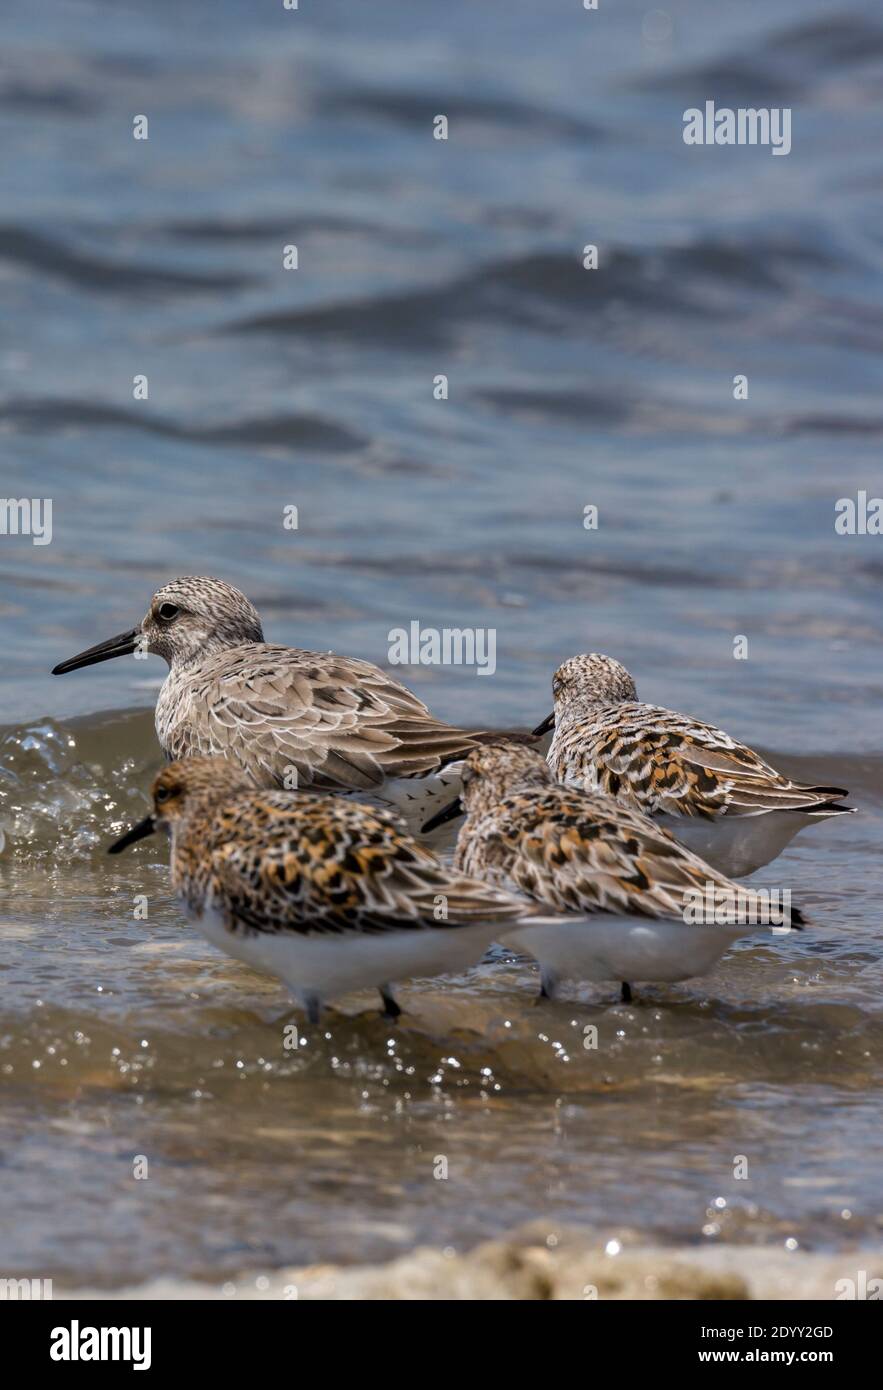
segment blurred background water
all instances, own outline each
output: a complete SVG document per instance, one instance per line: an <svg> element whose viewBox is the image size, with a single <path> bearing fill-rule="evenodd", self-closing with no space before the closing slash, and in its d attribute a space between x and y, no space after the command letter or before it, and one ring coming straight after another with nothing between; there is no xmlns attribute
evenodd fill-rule
<svg viewBox="0 0 883 1390"><path fill-rule="evenodd" d="M217 1280L254 1261L378 1258L424 1240L457 1248L535 1215L679 1242L733 1238L837 1247L879 1236L880 849L881 537L834 533L836 499L877 491L883 418L883 157L880 150L883 20L876 5L750 0L731 8L684 0L583 9L577 0L450 0L443 6L303 0L297 12L227 0L6 0L0 55L0 423L6 496L53 498L53 543L0 536L2 897L0 1270L105 1284L171 1272ZM799 773L850 786L863 815L807 833L757 881L792 887L819 923L805 938L738 950L712 978L623 1011L589 993L576 1014L532 1012L530 967L496 963L447 991L418 986L399 1043L358 1017L312 1043L309 1063L281 1052L282 995L182 932L155 848L110 866L102 846L137 811L158 756L148 713L95 714L150 706L163 672L156 663L115 662L53 681L54 662L138 621L158 584L182 573L215 573L242 587L261 610L268 639L386 660L388 630L412 622L497 629L497 674L449 666L399 671L444 718L531 725L547 712L552 668L576 650L609 651L631 667L643 696L721 723ZM683 111L706 103L792 108L792 151L684 146ZM457 1182L432 1182L432 1156L457 1153ZM581 1047L583 1022L597 1018L606 1041L595 1059ZM132 1182L132 1154L155 1155L151 1181ZM150 894L150 925L132 920L132 896ZM753 1159L751 1183L733 1181L736 1153ZM449 140L432 139L435 115L448 115ZM599 246L599 269L583 269L584 245ZM748 637L748 660L733 660L734 636ZM149 399L132 398L137 374L149 377ZM149 140L132 139L137 115L148 117ZM732 397L737 373L748 376L748 400ZM598 506L598 530L583 529L585 506ZM283 529L284 507L295 505L300 529Z"/></svg>

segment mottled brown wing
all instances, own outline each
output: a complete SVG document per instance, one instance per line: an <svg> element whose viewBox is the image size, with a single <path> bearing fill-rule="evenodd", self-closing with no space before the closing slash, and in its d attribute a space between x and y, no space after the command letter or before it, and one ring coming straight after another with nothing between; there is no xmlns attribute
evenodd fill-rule
<svg viewBox="0 0 883 1390"><path fill-rule="evenodd" d="M511 924L525 914L525 905L506 892L448 868L404 832L395 817L348 800L317 796L298 800L273 792L247 798L248 818L226 824L221 813L213 828L212 869L234 907L236 921L256 931L347 934L455 927L480 922Z"/></svg>
<svg viewBox="0 0 883 1390"><path fill-rule="evenodd" d="M415 695L371 663L268 644L227 651L192 682L181 720L170 730L167 740L171 757L204 754L224 755L240 762L259 783L291 785L291 769L297 770L297 785L350 790L376 789L387 777L406 777L430 772L467 752L472 745L468 733L435 719Z"/></svg>
<svg viewBox="0 0 883 1390"><path fill-rule="evenodd" d="M463 833L456 862L467 871L477 872L480 863L490 880L530 896L543 908L566 912L609 912L679 918L683 916L686 892L704 891L707 882L733 893L735 902L745 905L754 902L754 892L730 881L676 841L667 831L622 803L599 795L574 795L562 787L546 791L514 793L497 805L485 831L479 822L472 837Z"/></svg>
<svg viewBox="0 0 883 1390"><path fill-rule="evenodd" d="M616 721L597 731L585 751L593 769L592 783L603 792L628 801L648 813L666 812L711 819L724 814L747 815L773 810L810 809L848 794L842 789L798 784L780 774L752 749L735 741L721 730L661 708L646 706L623 706Z"/></svg>

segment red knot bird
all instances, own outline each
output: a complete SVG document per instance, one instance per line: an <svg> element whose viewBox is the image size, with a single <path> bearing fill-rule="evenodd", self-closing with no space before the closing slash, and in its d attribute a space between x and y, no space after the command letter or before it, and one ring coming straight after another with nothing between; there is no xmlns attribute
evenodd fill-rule
<svg viewBox="0 0 883 1390"><path fill-rule="evenodd" d="M633 678L621 663L607 656L593 653L574 656L559 667L553 679L554 712L533 732L538 735L555 726L547 760L556 778L568 786L609 794L658 819L681 840L718 869L731 876L744 877L777 857L801 828L855 809L837 804L849 793L841 788L797 783L775 770L759 754L716 727L665 708L639 702Z"/></svg>
<svg viewBox="0 0 883 1390"><path fill-rule="evenodd" d="M316 1024L323 1000L368 987L380 989L387 1016L396 1017L400 1011L390 990L391 981L456 972L474 964L500 933L533 910L523 899L448 867L408 834L396 816L337 796L254 789L238 765L221 758L197 757L170 762L156 777L152 787L153 811L109 848L115 854L157 830L166 830L171 840L171 882L189 918L209 941L257 970L282 979Z"/></svg>
<svg viewBox="0 0 883 1390"><path fill-rule="evenodd" d="M532 955L540 962L543 996L554 997L559 980L620 981L623 1001L631 1001L631 983L673 982L707 974L733 942L746 934L798 928L804 920L799 910L764 893L732 882L679 843L669 832L640 812L606 795L579 791L556 783L548 764L537 751L521 746L488 744L469 752L462 770L462 806L441 811L436 819L467 812L459 830L454 868L533 901L530 930L507 930L503 943Z"/></svg>
<svg viewBox="0 0 883 1390"><path fill-rule="evenodd" d="M156 654L168 663L169 673L158 695L155 716L157 737L167 759L198 755L223 755L241 765L256 785L349 792L393 806L413 829L419 827L439 800L446 801L459 785L457 767L447 770L486 734L471 734L435 718L421 700L397 680L372 663L354 658L265 643L259 613L238 589L214 577L183 577L163 586L154 595L142 623L55 666L56 675L138 651Z"/></svg>

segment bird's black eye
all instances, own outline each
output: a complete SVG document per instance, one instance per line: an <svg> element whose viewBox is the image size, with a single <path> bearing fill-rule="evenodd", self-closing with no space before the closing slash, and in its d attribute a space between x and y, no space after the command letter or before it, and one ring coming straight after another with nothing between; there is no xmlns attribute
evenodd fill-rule
<svg viewBox="0 0 883 1390"><path fill-rule="evenodd" d="M158 617L164 621L169 622L173 620L179 615L180 611L179 607L169 602L163 602L158 609Z"/></svg>
<svg viewBox="0 0 883 1390"><path fill-rule="evenodd" d="M171 789L165 786L161 786L156 789L155 796L156 803L161 803L166 801L171 797L172 793Z"/></svg>

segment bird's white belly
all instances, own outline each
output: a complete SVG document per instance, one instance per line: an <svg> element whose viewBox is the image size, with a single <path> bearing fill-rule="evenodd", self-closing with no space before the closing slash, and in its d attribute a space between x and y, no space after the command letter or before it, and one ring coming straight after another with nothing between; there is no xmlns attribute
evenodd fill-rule
<svg viewBox="0 0 883 1390"><path fill-rule="evenodd" d="M672 833L679 841L716 869L731 878L745 877L777 858L801 829L813 824L814 818L801 811L771 811L755 815L743 816L726 815L712 821L692 817L663 814L653 818Z"/></svg>
<svg viewBox="0 0 883 1390"><path fill-rule="evenodd" d="M743 931L731 931L724 927L693 926L672 921L601 914L584 917L576 916L542 920L550 924L519 928L504 935L503 944L534 956L543 968L559 978L585 981L672 982L706 974Z"/></svg>
<svg viewBox="0 0 883 1390"><path fill-rule="evenodd" d="M208 908L202 917L190 919L211 943L257 970L283 980L296 997L303 999L311 995L326 999L357 990L416 977L429 977L462 970L477 962L496 937L498 929L492 925L475 924L464 927L444 927L382 932L374 935L321 933L303 935L291 932L245 935L228 931L220 914Z"/></svg>

